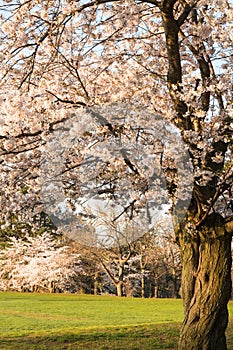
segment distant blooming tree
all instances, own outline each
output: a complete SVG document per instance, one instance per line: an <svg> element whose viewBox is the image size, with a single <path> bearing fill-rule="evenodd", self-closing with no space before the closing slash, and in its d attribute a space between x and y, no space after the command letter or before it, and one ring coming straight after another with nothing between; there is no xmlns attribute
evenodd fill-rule
<svg viewBox="0 0 233 350"><path fill-rule="evenodd" d="M0 275L0 290L32 291L44 291L48 292L63 291L79 291L81 276L83 272L80 260L79 255L72 253L71 249L67 246L60 246L49 234L45 233L40 236L34 237L27 236L24 238L17 239L11 236L9 246L0 251L1 270Z"/></svg>
<svg viewBox="0 0 233 350"><path fill-rule="evenodd" d="M102 224L98 217L98 208L116 208L112 224L126 225L133 223L144 232L153 225L154 207L170 209L177 242L180 248L182 268L182 293L185 314L178 350L227 350L225 334L228 321L227 305L231 292L231 242L233 230L232 171L233 90L232 85L233 51L232 39L233 13L232 1L228 0L155 0L41 1L6 0L1 2L0 33L1 42L0 67L1 84L0 89L1 110L0 125L0 173L1 223L6 230L13 212L21 221L33 224L38 213L49 208L51 217L57 226L61 225L73 238L82 235L87 244L97 243ZM193 173L192 180L186 171L191 166ZM190 192L190 179L193 185Z"/></svg>

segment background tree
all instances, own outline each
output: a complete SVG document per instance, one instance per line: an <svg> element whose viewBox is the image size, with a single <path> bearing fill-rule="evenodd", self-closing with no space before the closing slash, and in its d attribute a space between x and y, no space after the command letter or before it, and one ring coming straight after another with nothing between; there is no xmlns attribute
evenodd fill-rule
<svg viewBox="0 0 233 350"><path fill-rule="evenodd" d="M117 237L118 244L107 246L101 246L91 250L93 258L97 260L102 267L102 268L109 278L111 282L116 288L117 292L117 296L122 296L126 294L125 289L125 279L127 274L125 270L132 256L136 254L135 246L135 242L131 240L130 229L128 226L127 232L122 232L117 226L112 224L111 226L108 226L108 230L110 237Z"/></svg>
<svg viewBox="0 0 233 350"><path fill-rule="evenodd" d="M163 227L157 226L157 230L156 234L147 234L140 238L137 244L137 252L135 257L138 261L138 271L140 271L141 277L141 297L153 297L180 298L180 279L181 271L180 258L177 244L175 244L170 231L169 225L163 224ZM165 237L164 231L167 231Z"/></svg>
<svg viewBox="0 0 233 350"><path fill-rule="evenodd" d="M79 182L85 171L80 170L83 154L88 150L83 146L117 135L123 137L131 135L131 142L142 144L145 133L148 153L154 153L148 134L149 127L153 128L153 122L141 112L134 114L136 128L129 127L123 114L122 125L115 125L108 114L94 113L90 106L119 102L149 110L162 115L164 119L173 122L189 149L194 173L194 188L190 206L181 223L178 219L180 212L172 210L174 226L181 253L182 267L182 296L184 301L185 319L181 331L179 349L226 349L225 331L228 319L227 304L230 296L231 240L233 230L232 201L232 41L231 35L233 19L232 2L215 0L210 4L204 0L189 1L177 0L113 1L103 0L81 3L77 1L13 1L2 1L1 34L1 96L2 112L0 141L1 145L1 187L2 222L7 222L8 212L17 212L23 217L33 218L36 211L42 210L38 180L38 170L42 148L46 144L48 136L66 120L79 113L77 107L86 105L90 115L85 122L91 126L76 148L72 149L65 165L63 183L68 195L79 198ZM122 178L137 187L134 208L142 206L142 197L147 191L141 169L132 154L119 160L111 160L107 172L102 172L103 180L99 189L117 198L115 187L124 189ZM171 175L168 157L163 156L163 167L168 183L167 189L172 203L186 199L176 197L176 172ZM21 191L26 185L28 189L27 201ZM98 124L98 133L90 131L94 124Z"/></svg>
<svg viewBox="0 0 233 350"><path fill-rule="evenodd" d="M0 288L5 291L9 290L20 291L35 292L44 291L52 293L57 291L61 292L70 291L70 292L79 291L82 281L81 277L84 273L79 255L72 252L71 248L54 239L49 233L43 233L41 236L31 237L27 235L23 238L19 238L11 237L7 247L0 251L1 270L0 279Z"/></svg>

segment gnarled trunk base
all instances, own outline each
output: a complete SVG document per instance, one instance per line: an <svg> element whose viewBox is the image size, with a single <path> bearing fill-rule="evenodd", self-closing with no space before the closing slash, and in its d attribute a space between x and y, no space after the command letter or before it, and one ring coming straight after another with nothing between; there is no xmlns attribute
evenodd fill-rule
<svg viewBox="0 0 233 350"><path fill-rule="evenodd" d="M190 233L181 232L179 236L183 269L182 276L182 295L184 303L185 317L183 325L180 333L179 350L227 350L225 332L228 322L228 313L227 306L231 293L231 236L225 231L223 222L220 217L212 214L198 233L190 239Z"/></svg>

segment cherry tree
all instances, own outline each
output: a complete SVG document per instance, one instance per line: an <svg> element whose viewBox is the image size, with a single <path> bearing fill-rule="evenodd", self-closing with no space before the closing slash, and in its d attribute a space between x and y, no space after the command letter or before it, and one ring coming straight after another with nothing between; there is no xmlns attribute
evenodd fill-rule
<svg viewBox="0 0 233 350"><path fill-rule="evenodd" d="M62 291L78 289L77 277L84 273L81 264L80 255L72 253L70 247L62 245L55 241L51 235L47 233L43 233L42 235L34 237L27 236L24 238L19 238L11 237L7 247L0 250L0 259L2 267L0 277L0 286L1 290L32 291L39 291L41 290L53 293L56 289Z"/></svg>
<svg viewBox="0 0 233 350"><path fill-rule="evenodd" d="M233 10L231 1L214 0L210 3L205 0L158 0L40 1L8 1L1 1L1 79L0 160L1 222L7 227L10 213L17 213L19 218L33 222L34 218L43 208L45 194L41 197L39 170L45 149L52 148L51 135L62 129L61 133L70 132L63 124L73 119L78 120L79 136L66 155L61 173L61 182L70 205L75 206L79 198L84 198L84 193L93 191L93 169L106 149L105 160L98 162L95 193L118 203L124 192L131 191L124 204L123 209L115 218L122 217L127 214L128 221L145 206L145 201L157 194L155 183L163 182L170 206L176 238L180 248L182 267L182 292L185 316L180 336L179 349L227 349L225 334L228 321L227 305L231 291L231 241L233 230L232 177L232 36ZM157 115L161 116L162 120L173 124L177 131L176 141L180 136L188 149L193 169L193 191L188 201L184 191L178 195L178 166L174 159L181 150L173 143L173 152L165 152L162 146L158 144L153 131L159 123ZM143 150L142 154L135 156L131 147L118 149L117 155L111 153L111 144L114 137ZM95 221L95 214L86 207L86 213L80 212L84 222L78 226L84 233L88 227L87 219ZM157 169L156 164L163 170L164 180L160 177L158 171L151 172L151 168ZM142 160L148 163L151 154L154 158L149 168ZM148 186L148 178L153 180L153 185ZM162 206L163 198L157 199L158 204ZM84 178L92 179L91 186ZM61 159L62 155L58 153L55 158ZM102 143L102 148L93 147ZM54 164L51 158L51 172Z"/></svg>

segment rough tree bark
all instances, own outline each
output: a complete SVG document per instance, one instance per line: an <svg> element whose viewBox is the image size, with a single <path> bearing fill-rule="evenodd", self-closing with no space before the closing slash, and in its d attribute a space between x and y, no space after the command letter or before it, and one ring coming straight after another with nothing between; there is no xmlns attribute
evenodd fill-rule
<svg viewBox="0 0 233 350"><path fill-rule="evenodd" d="M211 159L218 154L226 154L228 146L227 141L220 140L212 143L212 151L206 155L204 163L200 160L201 169L212 172L212 177L204 187L195 186L190 208L186 217L176 230L177 240L180 247L182 263L182 294L184 305L185 317L181 331L178 350L227 350L225 332L228 322L228 315L227 306L231 293L231 242L233 230L232 219L229 221L213 211L213 206L217 199L224 191L224 184L221 191L217 190L221 173L224 169L224 160L215 164ZM182 69L180 55L179 33L182 35L181 26L187 18L195 5L191 6L187 2L184 11L177 20L174 16L174 8L175 0L167 0L158 4L162 15L166 39L168 65L167 84L176 112L174 123L184 136L186 130L197 131L202 138L202 127L200 122L197 124L192 112L181 98L182 92ZM191 46L189 48L197 60L201 76L201 82L204 89L208 83L212 67L207 55L200 54L205 51L204 45L195 48ZM208 112L210 97L208 90L202 94L202 111ZM223 103L220 95L219 104L219 109L223 110ZM195 145L189 144L191 148L195 151Z"/></svg>
<svg viewBox="0 0 233 350"><path fill-rule="evenodd" d="M179 233L179 241L183 268L182 275L182 295L184 306L185 317L180 335L179 350L227 350L225 332L228 322L228 313L227 306L231 293L231 232L228 232L223 218L219 215L215 214L210 214L202 224L198 231L191 235L185 227Z"/></svg>

